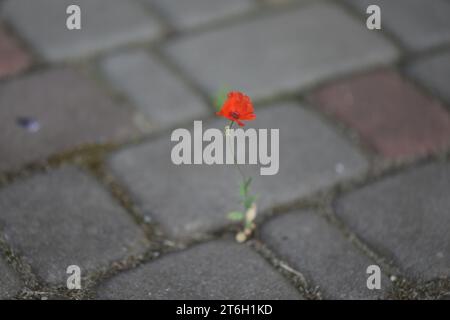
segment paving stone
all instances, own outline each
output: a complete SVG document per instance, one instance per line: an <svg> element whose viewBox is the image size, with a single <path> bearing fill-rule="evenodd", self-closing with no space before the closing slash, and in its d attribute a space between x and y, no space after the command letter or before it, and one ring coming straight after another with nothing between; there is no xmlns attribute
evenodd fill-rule
<svg viewBox="0 0 450 320"><path fill-rule="evenodd" d="M158 9L163 15L169 19L170 23L179 29L194 27L212 22L215 22L224 18L243 13L252 8L255 4L255 2L250 0L229 0L225 1L219 0L186 0L182 1L176 0L143 0Z"/></svg>
<svg viewBox="0 0 450 320"><path fill-rule="evenodd" d="M433 56L421 59L413 63L407 68L407 72L434 93L441 97L450 105L450 88L448 84L450 83L450 50Z"/></svg>
<svg viewBox="0 0 450 320"><path fill-rule="evenodd" d="M447 278L450 274L450 236L448 229L450 222L450 199L447 194L450 187L450 165L436 163L421 167L387 178L347 195L339 200L336 205L338 215L363 238L383 254L391 258L404 269L407 275L423 280L427 280L443 276Z"/></svg>
<svg viewBox="0 0 450 320"><path fill-rule="evenodd" d="M30 65L31 61L31 56L22 49L14 38L11 36L0 26L0 78L16 74L24 70Z"/></svg>
<svg viewBox="0 0 450 320"><path fill-rule="evenodd" d="M421 50L444 44L450 42L450 19L447 18L450 14L450 3L446 0L432 0L434 1L420 0L345 0L349 3L359 9L365 14L366 10L369 5L376 5L380 6L382 17L382 28L385 28L392 32L402 41L405 46L411 50Z"/></svg>
<svg viewBox="0 0 450 320"><path fill-rule="evenodd" d="M226 219L226 213L240 208L238 196L238 184L241 179L236 168L230 165L174 165L171 160L171 150L175 143L171 143L169 133L153 141L123 150L115 154L109 162L116 175L131 191L145 214L156 218L171 235L177 237L191 236L197 232L211 231L230 222ZM367 166L365 159L335 132L309 111L292 104L283 104L268 107L256 112L258 118L254 122L248 123L248 127L280 129L279 173L271 176L261 176L257 165L241 166L247 176L253 176L253 192L259 195L258 206L263 210L282 203L294 201L299 197L309 195L318 190L359 174L365 170ZM211 127L222 129L228 123L221 119L203 124L204 129Z"/></svg>
<svg viewBox="0 0 450 320"><path fill-rule="evenodd" d="M310 101L325 112L334 116L359 133L365 142L386 158L396 159L415 156L437 151L446 147L450 144L450 116L439 102L421 92L395 72L390 70L381 70L350 78L330 85L318 90L311 95Z"/></svg>
<svg viewBox="0 0 450 320"><path fill-rule="evenodd" d="M49 60L56 61L81 57L128 43L155 39L159 34L161 30L154 17L148 15L136 1L108 0L42 0L38 1L20 0L9 0L4 3L4 15L14 26L23 37L37 49L42 56ZM81 9L81 30L69 30L66 26L67 17L66 10L69 5L78 5Z"/></svg>
<svg viewBox="0 0 450 320"><path fill-rule="evenodd" d="M32 161L44 159L51 155L85 143L92 143L117 142L137 135L138 131L133 124L133 114L122 106L117 105L95 88L95 83L69 69L55 69L41 72L0 85L0 124L2 131L0 138L0 170L11 170Z"/></svg>
<svg viewBox="0 0 450 320"><path fill-rule="evenodd" d="M245 92L255 99L265 98L281 92L294 91L332 76L380 64L389 63L397 57L396 49L378 34L370 31L362 24L332 4L315 3L310 5L303 5L298 8L246 21L222 28L174 40L166 45L165 50L203 89L213 96L224 86Z"/></svg>
<svg viewBox="0 0 450 320"><path fill-rule="evenodd" d="M128 215L94 179L74 167L65 167L45 174L40 174L24 181L20 181L0 190L0 224L8 241L13 247L33 268L41 278L52 284L65 285L67 277L66 268L70 265L78 265L81 269L83 277L95 269L133 254L141 252L145 247L146 242L143 234Z"/></svg>
<svg viewBox="0 0 450 320"><path fill-rule="evenodd" d="M259 255L246 246L226 240L220 240L198 245L182 252L169 254L155 261L143 265L133 270L122 273L108 281L99 288L99 297L103 299L237 299L302 299L299 293Z"/></svg>
<svg viewBox="0 0 450 320"><path fill-rule="evenodd" d="M292 2L298 1L300 0L257 0L260 2L265 4L277 6L280 5L285 5Z"/></svg>
<svg viewBox="0 0 450 320"><path fill-rule="evenodd" d="M271 220L262 227L262 239L281 257L302 273L308 280L312 280L313 285L317 285L326 299L381 299L390 287L390 283L386 276L382 276L381 290L371 290L367 288L367 278L370 276L366 273L367 267L375 263L357 249L337 230L316 213L308 211L300 211L283 215Z"/></svg>
<svg viewBox="0 0 450 320"><path fill-rule="evenodd" d="M17 294L20 289L21 283L18 277L11 268L7 264L5 260L0 257L0 276L1 274L0 283L0 299L7 299L11 298L16 294Z"/></svg>
<svg viewBox="0 0 450 320"><path fill-rule="evenodd" d="M109 57L102 62L102 67L105 74L116 88L127 96L148 115L153 122L160 127L174 125L185 120L195 119L199 118L209 109L199 96L195 95L180 79L157 60L142 50L117 54Z"/></svg>

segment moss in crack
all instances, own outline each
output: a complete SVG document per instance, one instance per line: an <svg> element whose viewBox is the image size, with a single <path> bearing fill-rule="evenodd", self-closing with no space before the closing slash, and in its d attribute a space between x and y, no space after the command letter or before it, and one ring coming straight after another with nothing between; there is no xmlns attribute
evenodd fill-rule
<svg viewBox="0 0 450 320"><path fill-rule="evenodd" d="M445 298L450 292L450 278L442 278L430 281L424 282L417 282L409 281L405 279L401 279L396 282L395 290L389 298L393 299L410 300L437 300Z"/></svg>
<svg viewBox="0 0 450 320"><path fill-rule="evenodd" d="M95 158L91 158L89 162L85 162L81 165L97 178L106 188L112 196L131 216L136 223L142 228L149 241L161 243L163 240L163 232L159 226L153 222L147 221L144 214L139 209L126 189L115 177L112 173L110 173L105 164L103 156Z"/></svg>
<svg viewBox="0 0 450 320"><path fill-rule="evenodd" d="M31 266L24 261L21 257L6 241L3 236L3 230L0 230L0 255L3 255L6 259L6 261L12 269L16 272L19 277L25 288L38 289L42 287L42 282L35 275L32 270Z"/></svg>
<svg viewBox="0 0 450 320"><path fill-rule="evenodd" d="M312 287L308 282L306 278L300 272L289 266L287 262L283 261L276 256L271 250L258 239L255 238L248 241L247 245L254 249L258 253L271 265L280 273L291 283L295 286L295 287L305 299L312 300L322 300L322 295L317 287Z"/></svg>

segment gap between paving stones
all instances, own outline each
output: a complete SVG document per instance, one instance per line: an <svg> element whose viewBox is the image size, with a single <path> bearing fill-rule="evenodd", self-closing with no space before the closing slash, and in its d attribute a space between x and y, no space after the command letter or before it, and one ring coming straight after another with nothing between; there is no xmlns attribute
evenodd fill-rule
<svg viewBox="0 0 450 320"><path fill-rule="evenodd" d="M23 179L38 172L44 172L68 163L80 166L93 175L112 195L118 202L133 218L138 225L144 230L146 235L154 247L150 249L140 258L129 257L123 261L114 263L111 268L99 271L86 280L88 284L87 288L77 295L62 288L49 288L44 285L33 283L33 288L39 288L40 294L48 292L54 294L77 298L85 297L99 281L116 273L133 267L169 252L182 250L196 244L220 238L226 234L235 232L235 226L231 225L193 239L178 243L166 238L155 222L148 224L143 220L138 208L132 201L128 191L117 182L114 177L105 167L104 160L110 153L122 148L156 138L169 130L165 130L144 137L138 141L128 142L121 145L96 145L84 146L50 157L46 163L31 164L16 172L3 174L0 177L0 187L4 187L17 179ZM314 194L297 200L292 203L279 206L260 214L257 225L261 225L276 215L286 213L294 209L318 208L327 212L332 201L343 193L352 191L392 174L418 166L425 162L436 160L450 161L450 151L444 153L396 163L372 163L367 174L322 190ZM288 271L280 266L288 264L279 260L262 245L254 245L255 249L278 270L282 272L302 293L313 299L318 299L322 296L314 288L310 288L304 281L300 281L297 272ZM332 214L330 220L350 241L367 255L396 274L400 275L396 267L385 263L385 259L378 255L361 241L341 223L335 220L334 212ZM448 282L444 280L436 283L429 283L419 286L406 282L394 292L393 297L409 297L418 295L417 291L425 295L429 292L439 292L438 287L446 288ZM22 277L33 279L34 275L30 272L24 272L22 267L19 273ZM23 297L32 296L36 290L31 292L24 291L18 296ZM8 249L10 253L8 259L21 261ZM20 263L13 266L15 270Z"/></svg>
<svg viewBox="0 0 450 320"><path fill-rule="evenodd" d="M160 237L157 225L149 228L137 211L136 207L131 201L125 188L110 180L111 176L105 168L103 158L113 151L133 144L137 144L153 138L156 134L150 134L135 142L128 142L119 146L104 146L96 145L83 149L83 147L72 150L61 155L56 155L49 158L49 165L43 164L31 164L16 172L0 174L0 188L17 179L22 179L35 173L52 169L66 163L75 163L90 171L111 193L116 200L131 214L139 226L143 227L147 235L154 240L155 233ZM285 213L294 209L316 207L318 202L320 207L327 208L330 201L344 192L348 192L382 178L397 171L401 171L415 167L428 159L418 159L399 163L383 165L379 168L373 169L377 165L372 164L370 170L375 172L355 181L336 186L327 191L322 191L317 195L313 195L289 204L272 209L260 223L267 221L271 216ZM164 55L156 48L158 43L174 36L170 34L162 37L149 46L145 45L144 47L153 51L157 57L186 83L206 100L211 107L211 100L209 96L201 91L193 85L188 76L183 74L168 57ZM6 252L7 259L16 271L20 269L19 275L28 279L35 291L46 287L37 283L35 278L26 266L22 266L20 261L8 247L6 243L2 243L2 251ZM115 264L108 270L104 270L95 275L99 280L105 277L136 266L154 259L155 251L149 250L144 258ZM259 17L260 13L265 14L265 8L260 8L243 15L229 18L216 24L206 25L193 29L184 34L206 32L210 27L219 28L240 20L246 16ZM265 258L275 262L271 264L281 272L287 271L279 266L284 263L276 258L274 254L267 251L263 244L259 244L253 239L251 246ZM283 94L261 101L262 107L275 101L297 99L302 97L302 91L307 92L312 89L305 89L297 93ZM212 234L186 244L181 250L195 244L219 238L225 234L235 230L231 227L227 227ZM24 74L32 73L39 69L48 67L30 47L24 46L27 51L31 53L34 59L34 64ZM448 282L428 283L421 286L424 292L435 292L437 287L447 288ZM371 257L377 257L377 261L383 264L384 257L379 257L372 250L361 248L364 244L355 238L353 243ZM346 238L354 238L353 234L346 231L346 227L338 221L334 221L334 213L331 213L333 225L346 234ZM320 298L320 294L302 283L299 289L306 288L304 292L311 293L310 298ZM361 19L362 15L348 5L340 3L345 9ZM294 6L308 5L306 3L292 3L281 6L279 10L287 10ZM91 153L100 153L102 156L94 156L95 160L77 159ZM402 55L397 65L401 67L412 58ZM444 49L440 47L431 49L426 52L420 53L421 57ZM81 63L94 60L104 54L100 54L81 59ZM348 139L357 144L358 149L365 148L355 141L354 137L349 136L349 132L344 132ZM23 44L21 37L14 32L6 23L9 32ZM383 31L387 37L391 38L392 42L398 46L398 40L385 31ZM448 161L450 153L445 153L430 158L444 158ZM406 285L406 289L400 287L395 290L402 297L402 292L410 289ZM170 245L164 253L174 251L174 244L169 240ZM314 86L321 86L327 82L336 81L336 79L328 79ZM294 278L289 279L299 288L299 279ZM364 153L368 154L371 160L374 156L372 152L363 149ZM328 124L334 122L333 126L339 126L338 122L327 119ZM53 294L61 294L69 296L69 294L53 290ZM22 297L27 296L28 292L23 292L18 296ZM130 44L125 47L140 46L142 44ZM107 52L109 53L123 49L122 47ZM75 297L82 297L87 295L84 293ZM91 76L98 77L94 71ZM341 131L347 131L343 128L337 128ZM349 77L340 75L336 78ZM360 72L367 73L368 69ZM156 136L162 134L160 130ZM421 90L428 92L420 86ZM265 4L260 7L270 6ZM274 7L269 7L272 12ZM163 243L160 248L165 248Z"/></svg>
<svg viewBox="0 0 450 320"><path fill-rule="evenodd" d="M26 41L13 26L8 19L2 19L2 25L7 32L18 41L21 46L33 57L33 64L24 72L19 75L27 74L36 68L41 68L51 66L58 66L70 64L84 63L87 61L95 60L105 55L119 51L125 48L146 48L160 45L161 43L171 39L174 35L176 36L202 32L206 32L215 28L229 25L243 20L249 16L258 16L261 10L266 6L260 4L256 0L252 10L237 16L220 19L220 24L213 23L200 25L199 27L187 29L182 32L176 32L158 8L146 2L140 1L136 2L142 10L157 21L162 29L158 38L148 41L133 41L120 45L114 47L107 50L100 50L85 56L79 57L53 62L46 61L43 56ZM271 11L279 9L271 8Z"/></svg>
<svg viewBox="0 0 450 320"><path fill-rule="evenodd" d="M7 33L10 36L19 44L22 49L30 55L31 59L31 63L25 71L11 77L20 76L27 73L37 65L41 64L44 61L40 55L19 33L6 19L1 19L1 24L3 28ZM10 76L5 78L11 78ZM4 79L0 80L4 82ZM0 2L0 7L2 4Z"/></svg>
<svg viewBox="0 0 450 320"><path fill-rule="evenodd" d="M183 35L197 33L206 32L210 30L235 23L254 16L266 11L266 5L257 0L249 0L252 2L251 7L244 11L244 12L223 16L215 20L204 22L194 26L185 27L181 30L174 24L172 24L171 18L162 10L158 4L154 4L149 1L140 0L141 5L151 12L154 12L160 18L162 26L165 27L167 32L163 38L156 39L155 43L163 41ZM267 8L273 11L277 8Z"/></svg>
<svg viewBox="0 0 450 320"><path fill-rule="evenodd" d="M256 19L269 14L278 14L289 11L290 9L309 5L309 1L300 1L296 2L291 2L278 6L272 6L269 4L260 5L260 9L252 10L242 16L227 19L218 25L208 26L201 26L192 30L188 30L176 35L169 36L165 35L151 42L140 42L130 43L111 49L106 52L101 52L95 53L89 56L51 64L42 60L36 52L28 46L24 47L35 58L33 65L19 75L22 76L52 66L70 66L77 65L82 69L86 69L90 74L91 78L98 81L101 86L106 89L115 97L132 105L128 98L114 90L99 70L98 63L100 59L106 55L139 48L150 51L160 62L177 76L185 84L205 101L205 103L213 108L212 101L213 98L196 84L192 80L171 58L163 53L159 48L161 44L166 42L175 38L198 34L225 27L235 22L242 22L246 16L250 19ZM264 104L275 101L296 98L307 92L311 91L318 87L334 82L340 79L376 70L379 67L371 67L359 71L341 74L318 82L294 92L282 92L270 97L258 100L256 103ZM443 46L429 49L424 52L405 54L405 50L400 50L400 55L399 60L393 64L400 68L408 62L413 55L421 56L443 50L450 45L450 44ZM335 2L352 16L365 23L364 16L354 8L343 2ZM394 45L399 46L399 41L391 38L384 28L381 33L390 40ZM10 33L23 43L23 39L16 32ZM8 32L12 28L8 25L6 20L5 24L8 28ZM330 2L327 0L322 0L322 2ZM149 4L143 4L144 7ZM400 73L404 76L404 72Z"/></svg>
<svg viewBox="0 0 450 320"><path fill-rule="evenodd" d="M104 145L106 146L95 145L76 148L63 154L53 156L49 158L48 164L52 167L58 166L64 163L73 161L78 162L80 157L86 157L91 160L81 160L96 177L101 180L103 184L107 183L111 179L107 172L105 171L103 161L99 159L116 150L127 146L141 143L165 133L170 129L153 133L131 142L127 142L120 146ZM117 184L113 181L110 189L113 195L128 212L130 212L137 223L146 229L146 234L153 234L154 230L150 231L142 220L142 216L137 213L136 207L131 201L124 188ZM38 164L34 163L29 165L16 172L3 173L0 177L0 187L8 184L17 179L24 178L36 172L43 171L50 168L45 164ZM338 131L356 144L358 149L365 148L361 144L352 137L347 130L338 123L316 111L313 112L317 114L333 127L337 127ZM281 212L295 208L302 207L306 199L301 199L300 201L273 209L273 212ZM375 155L365 150L367 158L372 159ZM260 106L264 108L269 106L269 103L265 103ZM386 170L381 167L381 171ZM370 165L373 169L374 164ZM220 234L220 230L216 231Z"/></svg>
<svg viewBox="0 0 450 320"><path fill-rule="evenodd" d="M258 224L259 227L273 216L289 212L294 209L298 209L313 208L318 209L331 224L339 229L346 237L350 241L360 250L366 255L384 267L388 275L396 275L400 279L393 285L400 287L391 296L395 298L412 297L416 295L426 296L429 291L432 296L440 293L438 287L446 288L449 284L444 280L433 284L432 282L422 285L414 284L403 278L398 268L390 263L383 257L379 255L362 241L341 222L339 222L333 212L326 212L331 208L330 203L343 194L360 188L392 174L398 173L415 167L427 162L447 160L450 158L450 153L446 152L442 154L428 156L415 161L411 161L402 164L396 163L392 164L368 174L361 178L338 184L328 190L323 190L314 195L300 199L293 203L274 208L268 212L261 214L262 219L259 219ZM298 278L298 272L289 267L291 271L282 268L286 263L275 258L275 254L269 252L267 248L262 244L255 242L253 247L276 268L280 271L284 271L286 277L286 270L289 275L288 277L301 292L312 298L321 298L320 293L314 288L310 288L305 280ZM227 233L233 233L235 230L233 226L227 226L197 239L188 240L179 246L184 249L196 244L205 242L220 238Z"/></svg>
<svg viewBox="0 0 450 320"><path fill-rule="evenodd" d="M368 16L363 14L362 11L358 10L359 9L355 7L345 1L337 1L338 5L345 10L348 14L361 21L361 23L366 23L366 20ZM382 33L384 37L385 37L389 40L396 46L399 51L401 56L404 56L405 52L407 52L407 48L403 45L399 38L392 32L384 27L382 27L381 30L376 31Z"/></svg>
<svg viewBox="0 0 450 320"><path fill-rule="evenodd" d="M211 97L196 84L191 80L189 76L182 71L171 59L162 53L158 46L148 46L144 48L144 52L148 53L164 67L176 77L189 89L203 101L208 108L212 111L216 111L214 105L214 97ZM96 63L96 70L99 74L101 73L99 65L100 65L100 58ZM106 79L106 76L101 76L103 81L108 84L108 79ZM125 97L125 98L132 105L131 98ZM122 51L127 53L127 49ZM120 53L118 52L114 52L113 54ZM127 94L123 94L124 97ZM112 89L112 85L110 85Z"/></svg>
<svg viewBox="0 0 450 320"><path fill-rule="evenodd" d="M438 55L443 52L450 52L450 43L443 46L431 49L414 56L413 55L409 56L402 61L398 65L398 71L400 75L406 79L412 84L419 90L425 94L433 98L438 100L449 113L450 111L450 106L447 102L446 99L437 92L434 92L431 87L428 87L417 78L413 77L412 74L408 73L408 67L414 63L414 62L422 60Z"/></svg>
<svg viewBox="0 0 450 320"><path fill-rule="evenodd" d="M60 28L53 28L55 38L45 46L46 37L39 37L39 32L36 33L35 27L41 23L45 23L44 15L46 11L38 10L38 15L28 23L27 15L20 12L22 3L17 7L10 4L11 1L5 1L4 5L6 10L2 17L11 27L15 27L23 36L17 35L23 40L27 39L40 54L43 62L51 64L54 59L56 63L73 62L85 60L108 51L125 46L144 43L165 37L167 26L155 10L151 10L138 1L134 0L132 3L122 6L120 2L117 2L124 14L115 16L113 11L104 14L99 5L91 5L80 3L82 10L87 9L88 13L86 17L82 12L82 20L87 19L88 24L87 28L92 27L94 38L89 38L92 33L82 33L81 38L74 34L64 32L66 16L64 4L52 9L53 16L59 21L52 21L52 25ZM99 13L98 18L101 24L106 23L112 18L118 20L119 25L112 23L113 28L95 28L96 17L92 17L90 13ZM72 38L78 45L72 46ZM102 40L102 44L97 44L98 40ZM47 1L46 5L53 5ZM111 37L111 31L115 37ZM127 33L123 32L122 26Z"/></svg>
<svg viewBox="0 0 450 320"><path fill-rule="evenodd" d="M309 197L304 202L272 212L270 216L266 216L263 220L258 222L258 229L256 235L264 223L266 223L274 217L292 212L299 209L312 209L334 227L339 230L350 243L382 268L382 272L389 277L395 276L392 289L388 293L387 298L394 299L435 299L445 295L448 291L450 287L450 279L437 279L421 283L414 282L404 276L399 267L378 253L378 250L367 244L358 236L347 227L335 214L332 204L336 199L345 194L355 191L364 186L369 185L386 177L412 169L425 163L440 161L448 162L450 158L450 151L439 155L432 155L402 165L394 164L387 167L378 172L370 173L363 178L344 183L318 193ZM276 253L269 251L262 243L263 249L255 249L271 262L274 267L280 269L280 264L284 263L276 260ZM315 298L321 298L320 290L309 287L307 283L302 283L303 288L306 288L306 293L315 296ZM295 283L299 281L291 275L290 279ZM308 202L315 198L315 202ZM259 241L257 235L255 241Z"/></svg>
<svg viewBox="0 0 450 320"><path fill-rule="evenodd" d="M312 287L311 285L303 274L292 267L285 261L280 258L270 249L264 243L258 239L252 239L248 242L250 247L254 250L274 268L292 284L307 300L322 300L322 295L320 291L317 287Z"/></svg>
<svg viewBox="0 0 450 320"><path fill-rule="evenodd" d="M336 188L333 193L327 200L324 207L321 207L322 213L330 222L344 234L347 239L379 265L380 265L386 274L395 276L397 279L394 283L394 289L389 297L395 299L421 299L438 298L450 289L450 278L432 279L434 280L423 282L417 282L405 276L402 270L397 263L383 256L377 248L367 243L347 226L335 213L334 202L339 198L362 188L366 186L371 185L388 177L412 170L417 167L432 163L441 162L445 163L450 162L450 153L448 150L443 152L422 157L415 160L404 163L394 163L384 167L379 172L375 172L364 179L352 185L343 185L343 188Z"/></svg>
<svg viewBox="0 0 450 320"><path fill-rule="evenodd" d="M32 271L31 266L27 264L18 256L15 253L10 247L4 238L2 234L2 230L0 228L0 255L3 256L5 261L18 276L19 280L23 286L38 289L41 285L39 281ZM16 296L20 296L24 290L23 289L17 293Z"/></svg>
<svg viewBox="0 0 450 320"><path fill-rule="evenodd" d="M393 44L396 46L400 54L398 61L394 64L395 68L395 71L398 71L400 75L412 83L423 92L428 95L435 98L438 97L440 101L447 109L450 113L450 106L445 103L444 99L431 92L431 90L409 75L405 70L407 65L414 61L443 52L450 50L450 42L442 44L425 49L413 52L409 51L399 38L392 32L390 30L383 27L379 32ZM338 5L344 9L347 13L361 21L361 23L365 23L366 16L359 10L356 7L345 1L337 1ZM338 79L335 79L328 81L328 79L324 82L329 83ZM366 70L361 73L370 72L370 70ZM324 85L323 82L316 87ZM356 75L359 73L353 73ZM344 79L345 77L339 77Z"/></svg>
<svg viewBox="0 0 450 320"><path fill-rule="evenodd" d="M117 92L107 82L104 76L99 73L98 62L104 56L120 52L127 49L140 48L145 50L149 50L168 68L196 93L203 98L208 105L212 105L212 97L193 82L191 78L183 72L181 68L167 55L162 52L159 48L162 44L180 37L184 37L204 33L229 26L236 22L239 23L254 19L258 19L268 15L275 15L305 6L311 5L312 1L295 1L277 6L273 6L269 4L256 5L254 10L242 15L226 19L219 24L207 25L203 25L197 28L191 29L172 35L164 35L150 42L132 42L109 49L111 50L96 52L88 56L52 63L46 61L34 50L28 46L24 48L35 58L34 64L20 75L26 75L40 69L52 66L67 66L76 65L80 66L87 65L94 63L96 65L88 67L92 74L90 76L103 82L103 87L107 88L117 96ZM355 73L342 74L316 83L308 87L292 92L284 92L278 93L272 97L271 96L254 102L264 104L270 101L276 101L281 99L297 97L300 92L307 91L330 81L335 81L341 78L350 76ZM319 0L325 3L329 2L334 3L348 11L348 5L343 3L326 0ZM351 15L361 19L365 17L351 7ZM11 34L23 43L25 42L16 31ZM366 72L375 68L367 68L358 72ZM5 25L12 29L6 20ZM150 4L142 4L143 8ZM402 53L399 60L403 59ZM157 10L155 10L157 16L159 16Z"/></svg>
<svg viewBox="0 0 450 320"><path fill-rule="evenodd" d="M294 1L275 6L265 3L255 5L255 9L245 14L226 19L219 24L203 25L197 28L191 29L181 32L176 35L163 35L159 38L151 42L133 42L113 48L105 52L99 52L88 56L61 62L51 63L43 61L37 52L31 48L15 30L10 25L7 21L2 22L10 34L15 37L34 58L34 64L25 72L20 75L31 73L34 70L50 66L77 64L95 61L107 54L111 54L127 49L138 48L142 48L154 51L155 55L159 57L164 64L181 77L184 82L194 88L196 92L207 98L207 102L211 105L211 100L209 96L194 85L187 75L183 75L181 70L176 65L169 57L164 55L158 48L161 44L179 37L184 37L210 31L228 26L236 22L244 22L244 18L253 19L257 19L266 15L287 12L293 8L310 5L311 1ZM418 53L409 53L405 55L405 50L398 48L401 54L399 60L396 64L400 66L406 63L409 59L427 55L450 47L450 43L425 50ZM341 7L351 16L365 23L365 15L347 3L339 1L331 1ZM350 76L344 74L320 82L300 91L308 91L311 89L341 78ZM387 31L383 28L380 33L398 47L401 46L399 41ZM280 97L289 97L298 96L298 93L285 93L257 102L266 103L266 100L271 101ZM161 19L157 9L147 3L143 3L142 7L150 7L143 10L154 12ZM363 70L360 72L367 72L375 68ZM324 3L331 2L328 0L320 0ZM360 73L359 72L349 74L351 75ZM168 23L162 22L163 26ZM96 75L98 79L103 78Z"/></svg>

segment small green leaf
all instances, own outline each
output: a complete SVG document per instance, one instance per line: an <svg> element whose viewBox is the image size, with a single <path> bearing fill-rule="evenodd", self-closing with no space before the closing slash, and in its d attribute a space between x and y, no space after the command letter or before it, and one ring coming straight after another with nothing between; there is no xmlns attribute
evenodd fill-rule
<svg viewBox="0 0 450 320"><path fill-rule="evenodd" d="M250 177L246 180L245 185L246 189L248 190L249 187L252 181L252 177Z"/></svg>
<svg viewBox="0 0 450 320"><path fill-rule="evenodd" d="M249 196L251 197L246 198L243 204L245 208L245 209L249 209L252 205L255 200L255 197L253 196Z"/></svg>
<svg viewBox="0 0 450 320"><path fill-rule="evenodd" d="M239 186L239 193L242 198L245 198L247 193L247 190L245 186L245 183L241 183Z"/></svg>
<svg viewBox="0 0 450 320"><path fill-rule="evenodd" d="M214 105L218 111L220 110L226 100L228 91L226 86L220 89L215 96L214 101Z"/></svg>
<svg viewBox="0 0 450 320"><path fill-rule="evenodd" d="M246 198L248 194L250 185L252 181L252 179L251 177L247 179L244 182L239 185L239 193L242 198Z"/></svg>
<svg viewBox="0 0 450 320"><path fill-rule="evenodd" d="M229 212L227 216L229 220L236 221L242 221L244 218L244 213L237 211L232 211L234 212Z"/></svg>

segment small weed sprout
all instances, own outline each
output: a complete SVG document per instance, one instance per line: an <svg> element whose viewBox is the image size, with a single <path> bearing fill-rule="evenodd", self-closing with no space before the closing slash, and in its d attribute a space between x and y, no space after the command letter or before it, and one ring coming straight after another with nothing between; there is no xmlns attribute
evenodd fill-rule
<svg viewBox="0 0 450 320"><path fill-rule="evenodd" d="M235 161L236 167L242 179L241 183L239 185L239 191L240 203L243 207L243 211L233 211L228 213L227 218L234 222L239 222L241 225L241 229L236 235L236 241L243 243L251 236L256 226L254 221L257 213L256 196L250 193L250 188L252 181L252 177L246 178L237 161ZM224 117L230 120L230 124L225 127L225 135L229 137L233 124L236 122L239 126L244 126L243 120L249 121L256 118L253 107L249 97L239 92L229 92L227 95L225 90L221 90L216 97L215 104L218 109L217 115Z"/></svg>

